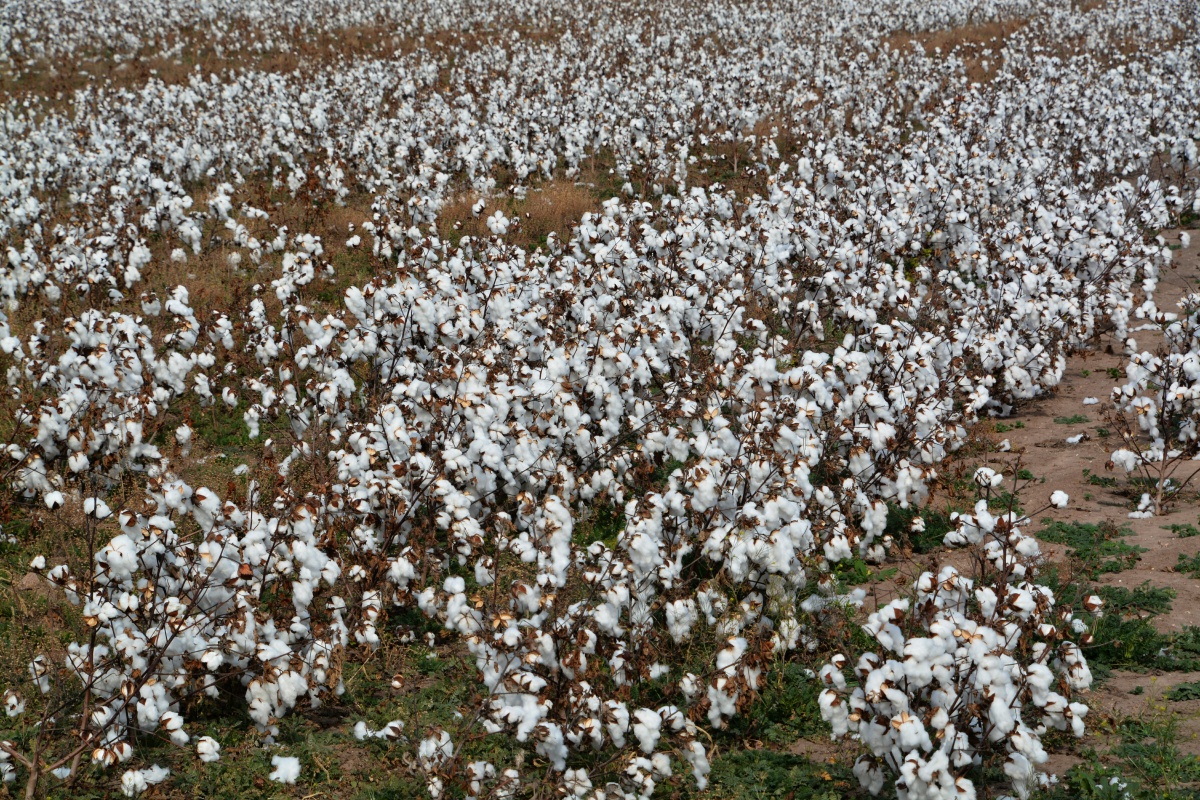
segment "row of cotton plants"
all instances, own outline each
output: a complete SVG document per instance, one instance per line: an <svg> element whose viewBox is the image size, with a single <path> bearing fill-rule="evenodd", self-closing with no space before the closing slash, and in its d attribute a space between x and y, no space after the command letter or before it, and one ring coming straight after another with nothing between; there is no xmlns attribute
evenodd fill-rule
<svg viewBox="0 0 1200 800"><path fill-rule="evenodd" d="M836 655L822 668L828 622L864 601L832 577L843 561L889 559L888 506L921 507L972 423L1054 389L1070 354L1107 331L1123 342L1145 316L1171 324L1179 359L1134 359L1117 410L1136 415L1159 369L1193 380L1194 302L1178 322L1152 302L1170 251L1150 234L1195 211L1200 62L1194 33L1145 26L1145 58L1043 48L1041 31L1064 21L1106 43L1127 15L1164 4L1113 4L1088 12L1005 3L905 6L883 1L841 9L619 4L572 16L550 2L486 22L513 35L285 75L247 71L77 93L69 109L12 100L0 125L1 352L15 428L6 446L6 485L27 504L76 521L92 560L38 558L32 566L76 604L87 634L66 647L63 672L45 653L31 653L30 678L4 696L17 735L0 743L0 771L35 794L46 780L76 780L84 760L125 770L121 787L131 796L170 778L162 766L130 763L138 737L157 734L211 762L221 758L220 741L192 730L189 699L237 697L268 747L283 716L343 694L342 664L395 636L396 620L422 614L475 663L485 697L456 730L429 731L419 718L354 731L411 748L432 796L517 797L550 785L578 798L643 798L665 783L708 784L711 732L746 712L778 659L812 659L832 733L858 741L863 788L914 798L973 797L978 766L1002 763L1017 796L1035 788L1047 728L1082 734L1090 675L1080 645L1094 608L1062 609L1037 577L1040 554L1023 517L988 513L988 497L1004 476L978 472L981 506L959 519L946 544L976 550L974 575L945 567L865 617L876 651ZM531 250L508 241L523 223L506 202L595 172L599 160L618 193ZM887 45L887 35L1042 13L994 51L1004 65L989 84L971 83L958 56ZM365 196L368 206L336 242L281 224L284 203L335 209ZM462 758L463 739L484 734L511 738L546 763L549 772ZM1189 456L1165 443L1178 426L1141 423L1114 459L1131 467ZM256 453L197 465L205 418L235 421ZM358 23L364 8L281 4L325 30ZM458 238L444 211L464 195L492 235ZM205 20L271 15L267 3L198 7ZM736 191L711 181L718 154L743 158ZM144 12L166 31L195 11L184 4ZM372 277L348 278L333 249L367 261ZM16 26L7 35L48 56L52 40ZM214 281L239 286L222 309L202 304ZM299 762L276 755L272 780L297 782ZM589 536L598 517L621 520L615 538ZM640 683L654 682L661 705L634 701ZM553 35L521 37L543 14ZM1189 383L1169 398L1193 412ZM1025 504L1067 505L1060 491Z"/></svg>

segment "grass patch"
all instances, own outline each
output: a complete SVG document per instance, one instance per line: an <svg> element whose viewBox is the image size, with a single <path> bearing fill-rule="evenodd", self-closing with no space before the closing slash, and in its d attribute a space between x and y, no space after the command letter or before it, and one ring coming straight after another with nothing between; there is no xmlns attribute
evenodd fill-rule
<svg viewBox="0 0 1200 800"><path fill-rule="evenodd" d="M738 749L723 755L712 764L711 787L703 796L723 800L755 800L770 798L786 798L790 800L838 800L858 794L858 782L846 766L818 764L805 757L766 749L756 750Z"/></svg>
<svg viewBox="0 0 1200 800"><path fill-rule="evenodd" d="M1174 568L1175 572L1183 573L1188 575L1193 578L1200 578L1200 553L1189 556L1179 554L1177 563Z"/></svg>
<svg viewBox="0 0 1200 800"><path fill-rule="evenodd" d="M1173 525L1163 526L1163 530L1169 530L1176 534L1179 538L1188 538L1200 536L1200 529L1191 524L1171 524Z"/></svg>
<svg viewBox="0 0 1200 800"><path fill-rule="evenodd" d="M1130 719L1119 722L1115 731L1119 739L1102 762L1100 755L1093 750L1084 751L1088 761L1070 769L1057 785L1043 794L1034 795L1045 800L1159 800L1165 798L1195 798L1197 793L1190 785L1200 780L1200 759L1182 753L1177 746L1178 732L1172 719Z"/></svg>
<svg viewBox="0 0 1200 800"><path fill-rule="evenodd" d="M1090 422L1090 420L1086 415L1080 414L1076 414L1071 416L1063 416L1055 417L1054 420L1055 424L1068 425L1084 424Z"/></svg>
<svg viewBox="0 0 1200 800"><path fill-rule="evenodd" d="M1180 702L1200 699L1200 682L1178 684L1168 691L1165 696L1168 700Z"/></svg>
<svg viewBox="0 0 1200 800"><path fill-rule="evenodd" d="M1172 601L1176 595L1173 589L1153 586L1147 581L1131 590L1125 587L1113 586L1098 587L1097 592L1104 601L1107 613L1160 615L1170 611Z"/></svg>
<svg viewBox="0 0 1200 800"><path fill-rule="evenodd" d="M878 569L858 557L850 560L839 562L833 568L834 575L845 585L858 585L870 582L890 579L897 572L897 568Z"/></svg>
<svg viewBox="0 0 1200 800"><path fill-rule="evenodd" d="M1073 522L1052 521L1036 535L1043 541L1065 545L1069 548L1069 555L1081 562L1085 572L1092 578L1102 574L1119 572L1133 567L1144 548L1122 541L1131 531L1127 528L1119 529L1111 523L1094 524Z"/></svg>
<svg viewBox="0 0 1200 800"><path fill-rule="evenodd" d="M894 503L888 503L888 513L885 534L892 536L895 541L906 543L915 553L928 553L942 545L946 533L953 529L954 525L946 513L928 508L921 510L911 507L905 509ZM913 521L919 517L924 523L924 529L915 533L912 528Z"/></svg>

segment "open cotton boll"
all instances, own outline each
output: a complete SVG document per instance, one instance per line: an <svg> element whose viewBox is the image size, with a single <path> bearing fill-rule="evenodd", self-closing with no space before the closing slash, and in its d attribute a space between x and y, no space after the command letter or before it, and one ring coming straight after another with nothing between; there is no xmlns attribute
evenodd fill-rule
<svg viewBox="0 0 1200 800"><path fill-rule="evenodd" d="M1065 508L1069 502L1069 496L1064 492L1060 490L1056 490L1051 494L1050 501L1051 505L1057 508Z"/></svg>
<svg viewBox="0 0 1200 800"><path fill-rule="evenodd" d="M128 770L122 775L121 788L123 794L128 797L135 797L146 790L151 786L165 781L169 776L169 769L156 765L140 770Z"/></svg>
<svg viewBox="0 0 1200 800"><path fill-rule="evenodd" d="M276 755L272 757L271 762L273 769L269 775L269 779L276 782L287 784L294 784L298 779L300 772L300 760L296 757L288 757Z"/></svg>
<svg viewBox="0 0 1200 800"><path fill-rule="evenodd" d="M185 456L189 454L193 431L191 427L186 425L180 425L175 430L175 440L181 446L181 451Z"/></svg>
<svg viewBox="0 0 1200 800"><path fill-rule="evenodd" d="M220 744L213 738L209 736L201 736L196 741L196 752L201 761L205 763L211 763L220 760Z"/></svg>
<svg viewBox="0 0 1200 800"><path fill-rule="evenodd" d="M84 512L89 515L94 517L99 520L107 519L108 517L112 516L112 512L110 508L101 498L89 497L84 500Z"/></svg>
<svg viewBox="0 0 1200 800"><path fill-rule="evenodd" d="M4 700L5 712L9 718L14 718L19 716L25 712L26 706L25 700L19 693L12 689L7 689L4 695Z"/></svg>
<svg viewBox="0 0 1200 800"><path fill-rule="evenodd" d="M641 708L634 712L634 720L633 731L642 752L649 754L653 752L659 740L662 720L658 713L650 709Z"/></svg>

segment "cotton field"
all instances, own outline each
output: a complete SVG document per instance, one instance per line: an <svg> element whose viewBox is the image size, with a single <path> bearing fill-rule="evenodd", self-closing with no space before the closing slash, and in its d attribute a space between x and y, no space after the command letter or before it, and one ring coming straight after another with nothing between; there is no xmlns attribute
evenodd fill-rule
<svg viewBox="0 0 1200 800"><path fill-rule="evenodd" d="M1105 704L1138 669L1170 670L1172 688L1200 666L1200 631L1161 607L1200 608L1200 582L1173 563L1200 506L1200 272L1188 231L1200 218L1200 13L1194 0L862 0L852 3L686 0L183 1L13 0L0 11L0 372L4 373L0 655L5 685L0 771L9 792L26 796L556 798L894 797L903 800L1055 797L1156 798L1200 781L1200 761L1190 749L1157 759L1195 769L1161 781L1094 752L1095 721L1111 734L1141 711ZM1171 528L1168 565L1149 539Z"/></svg>

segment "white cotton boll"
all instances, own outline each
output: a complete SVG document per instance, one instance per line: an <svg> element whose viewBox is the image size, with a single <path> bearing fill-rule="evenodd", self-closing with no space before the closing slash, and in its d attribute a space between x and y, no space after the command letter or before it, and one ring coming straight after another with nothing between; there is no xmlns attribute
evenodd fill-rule
<svg viewBox="0 0 1200 800"><path fill-rule="evenodd" d="M187 425L179 425L175 431L175 440L180 446L184 455L187 455L190 451L190 445L192 438L192 428Z"/></svg>
<svg viewBox="0 0 1200 800"><path fill-rule="evenodd" d="M1051 505L1057 508L1066 508L1068 504L1069 500L1068 494L1060 490L1056 490L1051 494L1050 501Z"/></svg>
<svg viewBox="0 0 1200 800"><path fill-rule="evenodd" d="M106 519L112 515L112 510L104 501L98 498L88 498L84 500L84 513L99 520Z"/></svg>
<svg viewBox="0 0 1200 800"><path fill-rule="evenodd" d="M883 791L885 780L885 774L875 759L863 756L856 761L853 770L860 783L860 786L873 796L878 795Z"/></svg>
<svg viewBox="0 0 1200 800"><path fill-rule="evenodd" d="M46 506L52 511L60 508L64 505L65 501L63 494L58 491L52 491L44 495L43 500Z"/></svg>
<svg viewBox="0 0 1200 800"><path fill-rule="evenodd" d="M78 474L87 470L90 463L87 455L81 452L71 454L68 458L68 466L71 471Z"/></svg>
<svg viewBox="0 0 1200 800"><path fill-rule="evenodd" d="M1087 437L1087 433L1081 433L1074 436L1070 437L1065 440L1067 444L1075 445L1080 443Z"/></svg>
<svg viewBox="0 0 1200 800"><path fill-rule="evenodd" d="M1085 732L1085 727L1084 718L1089 710L1087 706L1083 704L1074 702L1069 704L1069 708L1072 731L1073 735L1081 739Z"/></svg>
<svg viewBox="0 0 1200 800"><path fill-rule="evenodd" d="M46 558L42 555L38 555L32 559L29 566L32 571L39 571L45 569L46 565Z"/></svg>
<svg viewBox="0 0 1200 800"><path fill-rule="evenodd" d="M978 486L996 488L1002 485L1004 479L1003 474L986 467L980 467L974 475L974 481Z"/></svg>
<svg viewBox="0 0 1200 800"><path fill-rule="evenodd" d="M1035 776L1033 764L1021 753L1010 753L1003 768L1004 772L1011 779L1014 792L1023 800L1029 796Z"/></svg>
<svg viewBox="0 0 1200 800"><path fill-rule="evenodd" d="M563 786L569 794L575 797L583 797L592 789L593 785L585 768L569 769L564 772L563 779Z"/></svg>
<svg viewBox="0 0 1200 800"><path fill-rule="evenodd" d="M213 738L209 736L201 736L196 741L196 752L201 761L205 763L211 763L220 760L220 744Z"/></svg>
<svg viewBox="0 0 1200 800"><path fill-rule="evenodd" d="M698 613L695 601L689 598L685 600L676 600L666 606L666 615L668 630L675 642L680 643L689 638L691 629L698 619Z"/></svg>
<svg viewBox="0 0 1200 800"><path fill-rule="evenodd" d="M833 735L839 737L846 735L849 731L849 710L846 703L836 692L826 689L821 692L818 699L820 711L823 719L830 724Z"/></svg>
<svg viewBox="0 0 1200 800"><path fill-rule="evenodd" d="M988 717L993 727L989 737L991 741L999 741L1014 729L1015 723L1011 707L999 696L995 696L989 706Z"/></svg>
<svg viewBox="0 0 1200 800"><path fill-rule="evenodd" d="M1132 451L1125 449L1121 449L1113 452L1110 458L1114 465L1126 472L1131 472L1136 468L1139 461L1138 455Z"/></svg>
<svg viewBox="0 0 1200 800"><path fill-rule="evenodd" d="M635 711L634 716L635 722L633 726L633 732L639 743L640 749L646 754L652 753L659 739L662 720L658 713L650 709L643 708Z"/></svg>
<svg viewBox="0 0 1200 800"><path fill-rule="evenodd" d="M1095 397L1087 397L1082 401L1082 405L1086 406L1095 405L1099 404L1099 399Z"/></svg>
<svg viewBox="0 0 1200 800"><path fill-rule="evenodd" d="M300 760L296 757L273 756L271 762L274 769L268 776L270 780L281 783L288 784L294 784L298 778L300 773Z"/></svg>
<svg viewBox="0 0 1200 800"><path fill-rule="evenodd" d="M149 787L142 770L128 770L123 775L121 781L121 790L124 795L128 797L135 797L143 792Z"/></svg>
<svg viewBox="0 0 1200 800"><path fill-rule="evenodd" d="M823 549L825 558L832 563L837 563L842 561L852 559L853 553L848 538L844 535L840 534L836 534L824 545Z"/></svg>
<svg viewBox="0 0 1200 800"><path fill-rule="evenodd" d="M703 791L708 787L708 776L711 770L711 766L704 746L698 741L692 741L683 749L682 754L692 767L693 776L698 790Z"/></svg>
<svg viewBox="0 0 1200 800"><path fill-rule="evenodd" d="M1190 248L1191 240L1190 234L1187 232L1180 232L1180 242L1182 249L1186 249Z"/></svg>
<svg viewBox="0 0 1200 800"><path fill-rule="evenodd" d="M155 765L146 769L140 770L128 770L123 774L121 782L122 793L128 797L134 797L147 790L150 786L163 782L169 775L169 769Z"/></svg>
<svg viewBox="0 0 1200 800"><path fill-rule="evenodd" d="M418 757L422 767L428 772L433 771L454 754L454 747L450 735L443 730L432 736L423 739L418 746Z"/></svg>
<svg viewBox="0 0 1200 800"><path fill-rule="evenodd" d="M26 703L19 693L12 689L8 689L4 695L4 701L6 714L10 718L14 718L24 713L26 708Z"/></svg>
<svg viewBox="0 0 1200 800"><path fill-rule="evenodd" d="M356 234L345 241L345 246L348 248L355 248L361 244L361 236Z"/></svg>
<svg viewBox="0 0 1200 800"><path fill-rule="evenodd" d="M497 210L493 215L487 218L486 223L489 230L496 235L505 235L508 230L510 221L505 216L502 211Z"/></svg>

